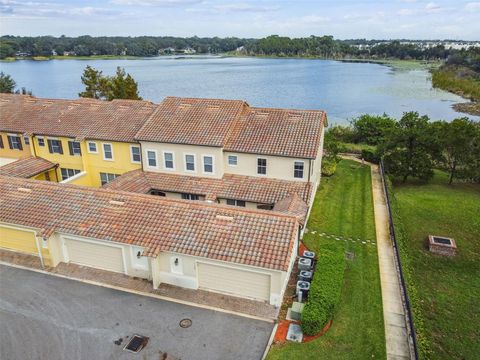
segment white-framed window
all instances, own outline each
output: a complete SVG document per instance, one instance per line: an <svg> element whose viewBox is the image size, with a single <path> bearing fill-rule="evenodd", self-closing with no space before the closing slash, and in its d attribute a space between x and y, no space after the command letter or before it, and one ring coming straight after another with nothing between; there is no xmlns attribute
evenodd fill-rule
<svg viewBox="0 0 480 360"><path fill-rule="evenodd" d="M118 174L108 173L106 173L100 172L100 176L101 184L102 186L112 181L117 177L119 176Z"/></svg>
<svg viewBox="0 0 480 360"><path fill-rule="evenodd" d="M182 193L181 196L182 199L187 200L199 200L199 195L186 193Z"/></svg>
<svg viewBox="0 0 480 360"><path fill-rule="evenodd" d="M29 145L30 144L30 140L28 136L24 136L24 139L25 145Z"/></svg>
<svg viewBox="0 0 480 360"><path fill-rule="evenodd" d="M53 154L55 153L59 154L63 154L63 148L61 140L57 139L47 139L48 146L49 150L49 152Z"/></svg>
<svg viewBox="0 0 480 360"><path fill-rule="evenodd" d="M138 146L132 145L130 146L131 152L131 162L134 163L141 163L141 154L140 147Z"/></svg>
<svg viewBox="0 0 480 360"><path fill-rule="evenodd" d="M175 166L174 165L174 156L173 152L169 152L165 151L163 152L164 164L164 169L169 170L174 170Z"/></svg>
<svg viewBox="0 0 480 360"><path fill-rule="evenodd" d="M89 153L96 153L94 154L98 153L97 144L98 143L94 142L90 141L89 143L88 141L87 148Z"/></svg>
<svg viewBox="0 0 480 360"><path fill-rule="evenodd" d="M267 171L267 159L265 158L257 158L257 174L264 175L266 175Z"/></svg>
<svg viewBox="0 0 480 360"><path fill-rule="evenodd" d="M202 156L203 162L203 173L209 174L213 174L214 172L214 157L211 155L204 155Z"/></svg>
<svg viewBox="0 0 480 360"><path fill-rule="evenodd" d="M8 134L7 137L10 149L15 150L23 150L23 148L20 136L11 134Z"/></svg>
<svg viewBox="0 0 480 360"><path fill-rule="evenodd" d="M196 165L195 164L195 155L193 154L185 154L185 171L188 172L195 172Z"/></svg>
<svg viewBox="0 0 480 360"><path fill-rule="evenodd" d="M37 140L38 145L42 147L46 146L45 145L45 142L44 137L38 137Z"/></svg>
<svg viewBox="0 0 480 360"><path fill-rule="evenodd" d="M75 156L81 156L81 147L80 142L76 141L68 141L69 151L70 155Z"/></svg>
<svg viewBox="0 0 480 360"><path fill-rule="evenodd" d="M246 202L241 200L229 199L226 200L227 205L235 206L244 207L246 206Z"/></svg>
<svg viewBox="0 0 480 360"><path fill-rule="evenodd" d="M62 180L65 180L76 175L82 171L77 169L60 168L61 172Z"/></svg>
<svg viewBox="0 0 480 360"><path fill-rule="evenodd" d="M109 161L113 161L114 157L113 156L113 149L112 144L108 143L102 143L103 153L103 159Z"/></svg>
<svg viewBox="0 0 480 360"><path fill-rule="evenodd" d="M236 155L228 155L228 165L231 166L237 166L238 162L238 159Z"/></svg>
<svg viewBox="0 0 480 360"><path fill-rule="evenodd" d="M155 168L157 167L157 151L155 150L148 150L146 151L147 157L147 163L148 167Z"/></svg>
<svg viewBox="0 0 480 360"><path fill-rule="evenodd" d="M303 179L304 175L304 162L302 161L295 161L294 164L294 178L298 178Z"/></svg>

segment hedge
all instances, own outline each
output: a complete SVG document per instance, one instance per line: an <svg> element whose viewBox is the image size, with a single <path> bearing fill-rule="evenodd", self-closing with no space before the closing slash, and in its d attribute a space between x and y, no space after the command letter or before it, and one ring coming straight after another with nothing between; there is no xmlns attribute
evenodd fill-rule
<svg viewBox="0 0 480 360"><path fill-rule="evenodd" d="M322 171L321 171L323 176L331 176L336 172L337 162L335 159L324 158L322 164Z"/></svg>
<svg viewBox="0 0 480 360"><path fill-rule="evenodd" d="M339 300L343 284L345 261L343 248L336 246L329 247L325 246L319 255L312 283L310 289L307 302L302 313L301 321L301 325L303 333L310 336L315 335L322 330L322 329L332 317L336 306Z"/></svg>
<svg viewBox="0 0 480 360"><path fill-rule="evenodd" d="M380 158L376 152L368 150L362 150L361 155L361 156L364 160L375 164L379 164L380 160Z"/></svg>

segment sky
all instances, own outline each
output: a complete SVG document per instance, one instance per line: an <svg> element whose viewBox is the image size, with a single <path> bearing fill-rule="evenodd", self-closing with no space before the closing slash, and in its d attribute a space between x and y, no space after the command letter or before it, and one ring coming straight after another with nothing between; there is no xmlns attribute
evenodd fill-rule
<svg viewBox="0 0 480 360"><path fill-rule="evenodd" d="M442 0L396 0L384 1L362 0L244 0L240 1L216 0L59 0L0 0L0 34L31 36L41 35L66 36L90 35L95 36L138 36L142 35L187 37L191 36L208 37L213 36L226 37L230 36L256 38L274 34L293 37L303 37L313 35L331 35L340 39L364 38L371 39L435 39L480 40L480 1Z"/></svg>

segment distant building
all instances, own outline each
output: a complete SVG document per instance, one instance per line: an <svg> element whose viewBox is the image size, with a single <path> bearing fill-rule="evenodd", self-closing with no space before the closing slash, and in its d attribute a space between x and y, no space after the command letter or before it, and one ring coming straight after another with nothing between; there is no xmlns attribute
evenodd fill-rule
<svg viewBox="0 0 480 360"><path fill-rule="evenodd" d="M76 56L76 53L73 51L64 51L63 54L63 56Z"/></svg>
<svg viewBox="0 0 480 360"><path fill-rule="evenodd" d="M183 52L185 54L195 54L196 52L196 50L190 47L188 47L184 49Z"/></svg>

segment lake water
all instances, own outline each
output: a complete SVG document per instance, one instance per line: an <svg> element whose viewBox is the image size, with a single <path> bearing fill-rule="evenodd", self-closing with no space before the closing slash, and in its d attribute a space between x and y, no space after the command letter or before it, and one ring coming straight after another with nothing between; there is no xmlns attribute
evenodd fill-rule
<svg viewBox="0 0 480 360"><path fill-rule="evenodd" d="M76 98L82 89L81 76L84 68L89 65L108 74L113 74L117 66L123 67L138 81L141 97L158 103L166 96L201 97L243 99L253 106L311 109L325 109L331 122L347 124L348 120L365 113L376 114L386 113L399 118L403 112L414 110L431 118L448 120L465 115L454 111L450 105L465 100L453 94L432 88L428 70L395 70L388 66L366 63L350 63L326 60L201 57L163 57L132 60L65 60L33 61L25 60L8 63L0 63L0 70L12 76L18 85L32 90L35 96L54 98ZM474 120L480 117L469 116Z"/></svg>

